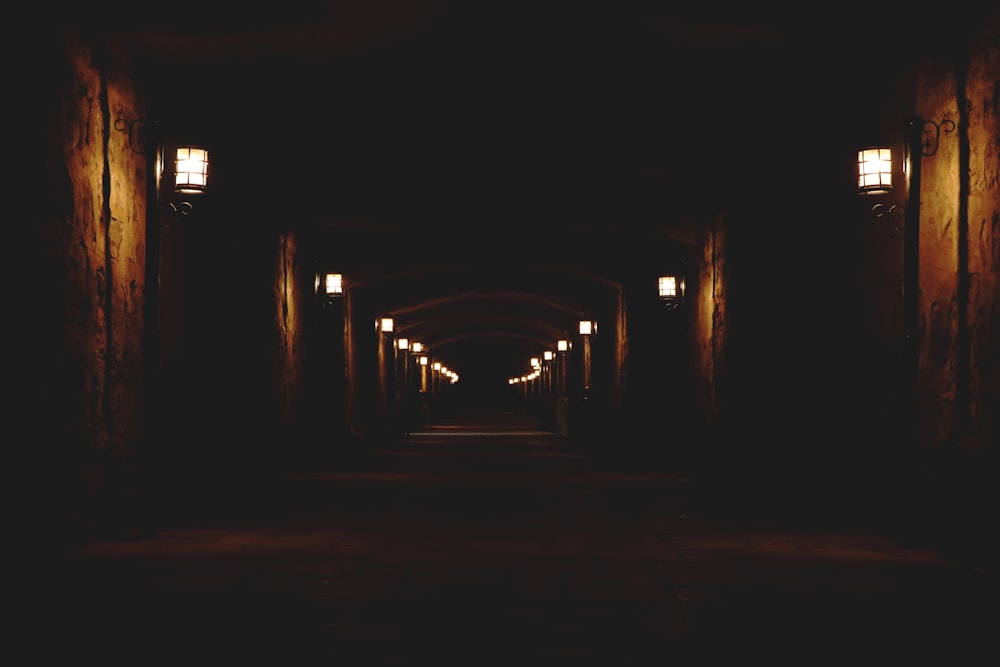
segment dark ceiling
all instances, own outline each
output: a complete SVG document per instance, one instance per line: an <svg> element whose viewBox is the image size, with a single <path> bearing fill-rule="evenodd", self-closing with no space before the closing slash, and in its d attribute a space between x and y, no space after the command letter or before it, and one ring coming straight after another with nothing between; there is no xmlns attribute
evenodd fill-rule
<svg viewBox="0 0 1000 667"><path fill-rule="evenodd" d="M842 8L787 9L787 3L704 2L690 3L621 2L599 6L550 0L491 2L372 0L289 0L276 4L200 3L153 15L122 4L100 16L90 4L86 11L149 74L158 116L183 127L211 134L213 146L229 145L218 157L231 156L230 182L266 182L266 188L318 220L355 219L433 223L464 221L470 213L507 222L530 211L549 221L553 209L579 217L601 218L634 201L630 218L649 214L647 199L661 196L664 181L697 201L706 181L700 160L743 139L744 128L777 113L776 87L789 85L787 77L817 77L822 66L847 77L864 32L892 22L892 29L874 40L889 57L903 24L870 2L863 17ZM271 168L261 169L261 156L273 154Z"/></svg>
<svg viewBox="0 0 1000 667"><path fill-rule="evenodd" d="M151 15L114 1L102 17L91 4L86 11L147 82L157 116L212 142L217 188L252 186L235 198L312 229L321 263L351 273L373 308L399 316L403 333L424 338L458 370L492 360L480 379L507 377L583 315L601 309L587 299L602 292L604 305L614 300L614 276L591 262L599 255L627 265L642 261L678 265L665 235L683 244L690 234L689 212L719 187L708 159L732 162L751 138L746 127L774 127L772 116L781 111L785 122L801 111L781 102L798 79L830 81L848 76L866 32L892 25L876 42L887 62L907 26L871 2L866 16L830 7L734 2L624 2L595 6L564 2L481 2L377 0L284 0L277 4L239 3L238 10L202 2ZM485 272L520 271L531 278L523 285L505 285L481 278ZM541 269L574 265L576 287L567 287Z"/></svg>

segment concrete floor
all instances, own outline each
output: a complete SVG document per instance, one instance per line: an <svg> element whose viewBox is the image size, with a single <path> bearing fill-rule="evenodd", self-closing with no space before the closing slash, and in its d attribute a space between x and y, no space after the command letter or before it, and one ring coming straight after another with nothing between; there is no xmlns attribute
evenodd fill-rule
<svg viewBox="0 0 1000 667"><path fill-rule="evenodd" d="M414 434L361 464L295 474L232 503L229 511L165 520L151 538L99 541L72 549L37 583L32 624L42 634L31 654L39 664L149 664L416 665L667 665L710 664L999 665L995 573L988 567L948 557L938 549L869 530L794 525L745 512L721 513L697 482L659 467L601 466L549 434L508 416L504 423L457 423Z"/></svg>

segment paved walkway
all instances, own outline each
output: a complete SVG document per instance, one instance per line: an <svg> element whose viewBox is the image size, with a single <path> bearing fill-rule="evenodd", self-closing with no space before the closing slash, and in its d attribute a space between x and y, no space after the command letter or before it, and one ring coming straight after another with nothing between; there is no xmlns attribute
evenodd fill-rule
<svg viewBox="0 0 1000 667"><path fill-rule="evenodd" d="M890 536L839 529L782 528L779 523L732 520L707 507L695 482L664 470L604 469L528 422L490 423L482 418L415 434L361 466L294 475L246 500L245 511L162 528L151 538L93 543L71 551L38 588L46 637L37 649L38 664L67 664L59 660L136 665L264 664L273 665L678 665L701 664L876 665L929 664L954 666L998 664L997 600L993 572L948 560L927 546L901 544Z"/></svg>

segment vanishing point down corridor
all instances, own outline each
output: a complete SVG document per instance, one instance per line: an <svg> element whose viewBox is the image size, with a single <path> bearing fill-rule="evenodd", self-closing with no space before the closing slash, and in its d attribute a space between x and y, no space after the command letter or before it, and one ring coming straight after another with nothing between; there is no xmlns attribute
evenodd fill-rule
<svg viewBox="0 0 1000 667"><path fill-rule="evenodd" d="M594 463L521 414L464 415L406 437L370 456L288 477L254 493L217 502L218 512L162 517L163 527L151 538L90 543L72 551L48 573L40 647L59 656L99 656L105 664L277 664L414 665L727 664L733 660L767 664L919 664L988 665L996 656L995 575L974 561L884 531L864 519L801 523L731 499L713 503L710 489L664 465Z"/></svg>

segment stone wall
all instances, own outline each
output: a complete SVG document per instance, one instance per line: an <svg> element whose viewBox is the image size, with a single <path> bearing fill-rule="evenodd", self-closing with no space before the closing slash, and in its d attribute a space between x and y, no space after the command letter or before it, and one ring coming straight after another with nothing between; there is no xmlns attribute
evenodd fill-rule
<svg viewBox="0 0 1000 667"><path fill-rule="evenodd" d="M126 529L133 517L126 516L130 507L142 425L146 191L146 157L129 146L130 133L116 130L116 120L139 120L144 114L141 98L128 74L96 43L74 33L31 42L38 51L39 70L32 72L51 86L40 102L50 103L40 117L44 163L30 226L29 268L19 284L26 290L28 334L23 352L32 360L31 379L24 384L31 409L22 416L31 420L25 431L33 454L45 462L34 489L51 523L45 527L46 538L82 539Z"/></svg>
<svg viewBox="0 0 1000 667"><path fill-rule="evenodd" d="M919 353L917 388L917 442L904 441L895 463L903 485L892 492L901 515L913 521L913 531L933 535L952 550L971 544L986 546L989 536L982 526L996 523L994 478L998 439L996 415L1000 412L1000 386L997 360L1000 356L1000 288L1000 159L1000 10L989 10L986 22L968 22L971 38L913 63L898 80L903 105L926 121L942 125L939 145L921 160L918 329ZM884 300L873 305L889 308L892 304ZM896 261L887 254L883 261Z"/></svg>
<svg viewBox="0 0 1000 667"><path fill-rule="evenodd" d="M290 436L282 439L290 442L301 429L306 418L303 398L305 350L303 317L309 305L307 301L310 297L311 275L305 270L299 250L297 233L289 231L282 234L278 240L273 289L275 308L274 312L276 340L273 373L279 430Z"/></svg>
<svg viewBox="0 0 1000 667"><path fill-rule="evenodd" d="M701 261L697 264L699 270L697 300L692 308L693 324L693 339L692 352L697 376L698 407L711 437L712 429L717 428L723 407L724 391L722 386L724 365L723 358L726 342L726 288L727 280L726 255L726 240L724 216L720 216L706 224L704 229Z"/></svg>
<svg viewBox="0 0 1000 667"><path fill-rule="evenodd" d="M1000 438L1000 311L1000 45L1000 11L995 11L993 22L987 22L971 48L965 83L963 104L967 110L969 161L968 229L967 234L968 299L965 304L969 343L968 363L969 427L965 440L977 448L990 447L995 449Z"/></svg>
<svg viewBox="0 0 1000 667"><path fill-rule="evenodd" d="M996 315L1000 310L997 283L998 252L997 221L1000 216L1000 189L997 147L1000 143L997 118L1000 83L1000 60L996 25L986 26L967 53L956 53L953 58L929 59L915 67L914 111L924 119L938 123L954 121L956 132L942 132L937 152L921 160L920 311L920 385L921 445L931 449L959 446L977 449L986 447L994 427L987 424L989 412L982 409L984 405L996 405L996 376L991 364L1000 349Z"/></svg>

